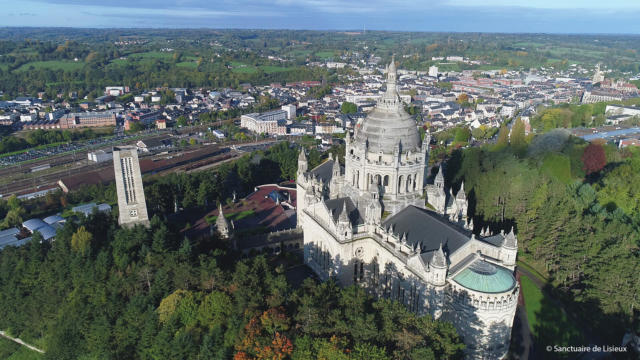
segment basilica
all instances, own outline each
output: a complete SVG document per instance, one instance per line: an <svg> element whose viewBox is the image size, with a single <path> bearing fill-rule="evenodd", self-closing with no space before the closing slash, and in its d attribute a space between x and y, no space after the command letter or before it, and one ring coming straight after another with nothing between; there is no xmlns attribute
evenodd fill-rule
<svg viewBox="0 0 640 360"><path fill-rule="evenodd" d="M297 218L304 235L304 261L322 279L334 278L343 286L358 284L375 296L394 299L419 315L429 314L435 318L452 322L465 342L467 358L502 359L507 353L518 299L519 287L514 277L518 241L512 229L493 234L486 230L474 232L472 221L467 218L468 203L463 185L455 194L444 182L444 171L441 166L432 184L427 184L430 135L421 138L414 119L405 111L396 88L396 67L393 60L387 69L386 92L382 95L373 111L357 126L353 135L347 133L344 167L335 159L331 158L313 169L309 169L305 153L301 150L298 161L297 184Z"/></svg>

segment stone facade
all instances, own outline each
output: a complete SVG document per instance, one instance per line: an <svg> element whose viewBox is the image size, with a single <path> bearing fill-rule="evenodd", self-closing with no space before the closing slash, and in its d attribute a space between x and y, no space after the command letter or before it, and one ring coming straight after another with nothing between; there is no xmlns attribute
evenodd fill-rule
<svg viewBox="0 0 640 360"><path fill-rule="evenodd" d="M136 146L121 146L113 148L113 160L118 201L119 215L118 221L120 225L130 227L140 223L145 226L149 225L148 217L142 180L137 151Z"/></svg>
<svg viewBox="0 0 640 360"><path fill-rule="evenodd" d="M345 167L333 158L310 170L303 150L299 155L297 176L298 226L303 230L305 263L322 279L333 277L342 285L358 284L374 295L399 301L417 314L427 314L450 321L455 325L468 347L468 358L496 359L503 358L507 352L519 289L513 273L517 251L517 241L515 232L475 235L471 222L467 222L467 201L463 186L456 195L446 191L442 168L432 185L425 188L429 150L429 134L421 141L415 122L404 110L395 88L396 70L393 61L388 68L386 92L353 136L346 135ZM429 198L436 211L425 209L425 194Z"/></svg>

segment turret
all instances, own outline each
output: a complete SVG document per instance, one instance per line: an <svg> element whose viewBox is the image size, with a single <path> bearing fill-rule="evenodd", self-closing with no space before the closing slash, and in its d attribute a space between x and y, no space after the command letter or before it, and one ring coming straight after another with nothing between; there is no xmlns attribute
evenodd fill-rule
<svg viewBox="0 0 640 360"><path fill-rule="evenodd" d="M308 168L308 164L305 152L303 148L300 151L298 158L298 176L305 173L306 172Z"/></svg>
<svg viewBox="0 0 640 360"><path fill-rule="evenodd" d="M365 220L367 224L375 225L379 225L381 222L382 208L378 199L376 199L372 196L366 208L365 213Z"/></svg>
<svg viewBox="0 0 640 360"><path fill-rule="evenodd" d="M436 187L444 189L445 182L444 179L444 173L443 168L441 163L438 170L438 172L434 180L434 184Z"/></svg>
<svg viewBox="0 0 640 360"><path fill-rule="evenodd" d="M505 266L515 266L518 246L517 245L517 238L514 232L513 226L510 232L504 236L503 242L501 248L501 259Z"/></svg>
<svg viewBox="0 0 640 360"><path fill-rule="evenodd" d="M456 195L455 201L460 212L464 220L465 219L466 221L466 218L468 210L468 202L464 188L464 182L462 182L461 187L457 194Z"/></svg>
<svg viewBox="0 0 640 360"><path fill-rule="evenodd" d="M344 201L343 206L340 213L336 224L339 237L344 240L350 239L353 234L353 230L352 225L349 218L349 213L347 207L346 201Z"/></svg>
<svg viewBox="0 0 640 360"><path fill-rule="evenodd" d="M440 243L439 249L435 251L429 263L429 267L432 274L431 280L434 285L440 286L444 285L446 281L447 266L447 260L443 250L442 243Z"/></svg>
<svg viewBox="0 0 640 360"><path fill-rule="evenodd" d="M339 177L341 172L340 164L337 158L333 161L332 172L332 176L335 177Z"/></svg>
<svg viewBox="0 0 640 360"><path fill-rule="evenodd" d="M341 170L339 162L337 158L333 160L332 173L332 177L330 181L329 188L329 195L332 200L340 196L342 179L341 176Z"/></svg>

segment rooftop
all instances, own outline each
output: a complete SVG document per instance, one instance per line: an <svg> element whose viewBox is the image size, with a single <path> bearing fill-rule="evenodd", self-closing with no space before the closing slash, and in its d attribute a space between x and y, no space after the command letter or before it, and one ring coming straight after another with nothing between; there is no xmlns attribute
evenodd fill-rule
<svg viewBox="0 0 640 360"><path fill-rule="evenodd" d="M453 278L454 281L465 288L475 291L486 293L499 293L506 292L514 288L516 283L515 279L511 271L507 269L490 263L484 260L477 259Z"/></svg>

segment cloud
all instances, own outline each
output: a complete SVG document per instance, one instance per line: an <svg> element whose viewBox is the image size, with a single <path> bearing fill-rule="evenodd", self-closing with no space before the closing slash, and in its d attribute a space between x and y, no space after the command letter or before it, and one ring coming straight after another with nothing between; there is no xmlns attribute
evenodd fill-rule
<svg viewBox="0 0 640 360"><path fill-rule="evenodd" d="M4 17L2 26L65 26L88 27L164 27L187 28L201 27L222 28L241 28L339 30L367 28L373 30L485 32L640 33L640 24L636 20L640 14L640 2L617 0L599 1L591 0L399 0L219 0L214 1L190 0L20 0L0 0L0 8L17 15ZM569 5L579 5L584 9L577 11ZM605 10L599 7L611 5Z"/></svg>

